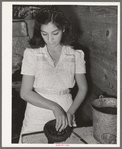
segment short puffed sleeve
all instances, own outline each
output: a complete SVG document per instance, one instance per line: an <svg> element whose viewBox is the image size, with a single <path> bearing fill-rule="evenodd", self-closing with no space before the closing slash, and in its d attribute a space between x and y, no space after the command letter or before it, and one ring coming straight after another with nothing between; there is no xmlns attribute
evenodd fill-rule
<svg viewBox="0 0 122 149"><path fill-rule="evenodd" d="M32 49L27 48L24 52L23 57L21 70L21 74L28 75L35 75L36 63L36 58L34 52L34 50Z"/></svg>
<svg viewBox="0 0 122 149"><path fill-rule="evenodd" d="M76 66L75 73L79 74L83 74L86 73L86 68L85 63L86 63L84 59L84 52L81 50L76 50L75 56L75 60Z"/></svg>

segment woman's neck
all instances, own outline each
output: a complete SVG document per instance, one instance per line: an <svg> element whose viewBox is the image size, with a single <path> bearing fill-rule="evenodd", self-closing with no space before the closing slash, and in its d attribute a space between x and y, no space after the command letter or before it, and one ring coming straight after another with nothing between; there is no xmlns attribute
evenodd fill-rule
<svg viewBox="0 0 122 149"><path fill-rule="evenodd" d="M63 46L62 45L58 45L54 47L55 46L49 46L47 45L48 50L51 51L60 51L61 50Z"/></svg>

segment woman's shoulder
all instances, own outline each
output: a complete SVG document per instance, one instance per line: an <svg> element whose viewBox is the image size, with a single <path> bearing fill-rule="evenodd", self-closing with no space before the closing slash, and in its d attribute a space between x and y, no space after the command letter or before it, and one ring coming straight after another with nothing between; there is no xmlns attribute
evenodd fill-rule
<svg viewBox="0 0 122 149"><path fill-rule="evenodd" d="M45 49L43 48L39 47L41 48L33 48L35 49L31 48L26 48L24 52L24 53L28 54L32 54L37 55L35 54L43 53L41 52Z"/></svg>
<svg viewBox="0 0 122 149"><path fill-rule="evenodd" d="M65 46L66 55L67 54L71 54L69 55L73 54L75 55L78 54L83 54L85 53L81 50L83 49L76 49L72 46Z"/></svg>

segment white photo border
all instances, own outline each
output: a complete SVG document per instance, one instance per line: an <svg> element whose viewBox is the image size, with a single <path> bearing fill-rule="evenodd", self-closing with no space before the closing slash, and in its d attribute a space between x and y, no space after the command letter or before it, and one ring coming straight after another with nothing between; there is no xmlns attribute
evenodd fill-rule
<svg viewBox="0 0 122 149"><path fill-rule="evenodd" d="M117 34L117 68L120 68L120 2L22 2L14 2L8 1L10 2L2 2L2 147L56 147L56 145L54 144L28 144L12 144L11 141L11 120L12 122L11 117L12 113L11 106L12 108L11 102L12 84L12 74L11 76L12 70L12 6L15 5L50 5L48 4L57 5L86 5L113 6L117 6L118 8L118 20L117 25L118 23L117 29L118 27ZM118 109L117 114L118 112L117 119L117 143L116 145L96 144L71 144L67 147L120 147L120 100L120 69L118 69L117 76L118 77L117 82L118 80L117 84L118 92L117 90L118 104ZM65 145L62 147L66 147Z"/></svg>

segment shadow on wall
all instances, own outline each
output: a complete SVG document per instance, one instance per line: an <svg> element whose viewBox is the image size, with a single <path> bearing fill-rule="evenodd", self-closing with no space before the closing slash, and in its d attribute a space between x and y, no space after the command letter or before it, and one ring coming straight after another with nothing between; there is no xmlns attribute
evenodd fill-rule
<svg viewBox="0 0 122 149"><path fill-rule="evenodd" d="M76 39L77 42L78 39L78 37L79 39L83 31L82 30L80 25L80 21L77 14L75 12L72 5L58 5L58 7L62 12L63 13L64 13L67 19L71 24L73 33Z"/></svg>

